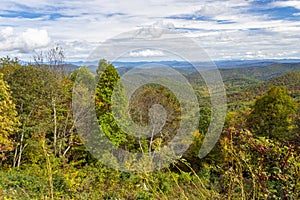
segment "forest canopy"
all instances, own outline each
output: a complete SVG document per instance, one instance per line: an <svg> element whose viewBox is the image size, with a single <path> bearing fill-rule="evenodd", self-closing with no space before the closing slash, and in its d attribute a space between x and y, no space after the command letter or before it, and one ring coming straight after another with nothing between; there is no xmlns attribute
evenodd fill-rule
<svg viewBox="0 0 300 200"><path fill-rule="evenodd" d="M85 140L78 134L75 124L81 120L73 116L72 109L73 88L76 81L96 80L94 101L99 127L110 141L117 147L125 151L140 153L160 151L173 138L181 120L181 108L176 97L167 88L154 84L146 84L137 90L133 99L126 99L125 93L118 96L120 102L128 103L130 110L129 116L137 123L144 126L151 122L150 111L153 104L161 104L165 109L167 122L162 124L159 134L144 138L130 135L118 125L113 113L112 94L121 76L112 63L103 59L99 60L98 68L96 74L91 73L88 67L82 66L72 71L63 61L64 57L60 48L54 48L48 52L56 58L58 62L42 63L38 56L35 63L22 64L16 59L4 57L0 61L0 197L4 199L296 199L300 198L300 117L299 104L300 100L299 69L280 74L282 67L268 68L270 70L279 70L276 77L268 77L263 67L253 76L241 68L234 70L242 75L234 76L228 75L228 70L221 71L228 96L228 112L221 136L213 150L203 160L197 156L211 120L211 109L204 80L196 79L193 73L185 75L198 96L200 105L199 126L197 131L190 133L194 140L185 153L178 157L177 161L157 171L125 172L106 166L91 154L84 144ZM123 156L112 151L109 158L113 162ZM85 73L81 80L76 80L78 73ZM101 137L95 137L95 142L101 142ZM145 165L151 166L151 161L145 160ZM266 80L258 80L263 74ZM120 92L124 89L120 86Z"/></svg>

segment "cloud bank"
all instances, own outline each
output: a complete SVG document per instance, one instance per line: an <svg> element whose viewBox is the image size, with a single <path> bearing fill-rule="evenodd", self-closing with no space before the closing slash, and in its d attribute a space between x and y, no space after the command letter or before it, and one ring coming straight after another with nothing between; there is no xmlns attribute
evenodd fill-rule
<svg viewBox="0 0 300 200"><path fill-rule="evenodd" d="M16 51L22 53L32 53L34 50L48 46L50 44L51 40L46 30L42 30L29 28L24 31L25 32L19 33L15 32L13 28L11 27L6 27L0 31L0 51Z"/></svg>
<svg viewBox="0 0 300 200"><path fill-rule="evenodd" d="M29 0L21 3L16 0L2 0L0 4L0 56L17 55L22 58L29 57L32 51L38 51L45 48L49 48L56 44L60 44L66 49L67 59L74 61L79 60L84 60L98 44L119 34L139 28L150 27L156 28L161 27L175 30L196 41L209 55L213 60L232 59L281 58L300 58L300 48L298 44L300 40L300 1L292 0L283 1L279 0L219 0L213 1L209 0L197 1L192 0L140 1L136 0L122 1L97 0L85 1L75 0L47 1ZM132 53L133 58L149 56L154 53L146 50L139 53Z"/></svg>

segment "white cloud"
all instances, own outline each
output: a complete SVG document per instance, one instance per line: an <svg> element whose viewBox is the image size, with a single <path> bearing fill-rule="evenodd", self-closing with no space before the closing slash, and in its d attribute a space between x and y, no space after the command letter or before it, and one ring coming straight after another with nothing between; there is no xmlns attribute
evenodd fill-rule
<svg viewBox="0 0 300 200"><path fill-rule="evenodd" d="M199 8L196 13L196 16L200 17L201 16L212 17L216 17L220 15L224 15L224 13L236 13L236 11L232 8L232 4L229 4L229 3L225 1L221 1L221 2L216 1L214 2L210 2L199 7Z"/></svg>
<svg viewBox="0 0 300 200"><path fill-rule="evenodd" d="M50 38L47 31L45 30L35 29L29 28L27 29L23 32L15 32L13 28L11 27L7 27L0 32L0 43L1 41L0 50L3 51L18 51L24 53L28 53L32 52L37 49L45 47L50 44L51 39Z"/></svg>
<svg viewBox="0 0 300 200"><path fill-rule="evenodd" d="M143 57L164 56L164 53L162 51L156 50L147 49L145 50L135 51L131 51L129 54L130 56L135 57Z"/></svg>
<svg viewBox="0 0 300 200"><path fill-rule="evenodd" d="M73 41L57 41L56 43L60 45L64 50L65 55L68 60L77 61L83 61L98 45L99 47L99 43L87 42L89 41L83 40L75 40ZM55 44L53 43L50 45L54 46Z"/></svg>
<svg viewBox="0 0 300 200"><path fill-rule="evenodd" d="M272 5L276 7L293 7L300 10L300 1L298 0L287 0L285 1L276 1L272 2L271 6Z"/></svg>
<svg viewBox="0 0 300 200"><path fill-rule="evenodd" d="M0 33L0 40L6 39L7 38L13 35L13 28L11 27L6 27L6 28L1 30Z"/></svg>
<svg viewBox="0 0 300 200"><path fill-rule="evenodd" d="M37 48L39 48L47 46L50 42L50 37L48 36L48 32L45 30L32 29L28 29L23 33L22 33L21 37L20 37L17 45L19 45L23 46L23 50L31 51Z"/></svg>

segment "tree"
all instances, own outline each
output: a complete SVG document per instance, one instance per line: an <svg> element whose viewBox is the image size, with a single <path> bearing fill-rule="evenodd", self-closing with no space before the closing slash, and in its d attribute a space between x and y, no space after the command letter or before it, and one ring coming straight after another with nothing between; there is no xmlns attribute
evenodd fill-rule
<svg viewBox="0 0 300 200"><path fill-rule="evenodd" d="M17 115L16 109L15 108L15 104L13 103L8 84L3 80L3 74L0 73L0 159L5 159L5 155L4 154L5 152L13 150L14 144L12 140L10 138L17 130L19 125L19 121Z"/></svg>
<svg viewBox="0 0 300 200"><path fill-rule="evenodd" d="M19 130L14 136L14 140L16 141L16 146L12 162L14 167L20 165L23 158L24 151L26 154L26 149L28 149L27 152L36 158L38 158L38 153L34 150L39 149L37 145L36 141L41 135L49 132L51 120L50 116L51 112L50 107L51 103L46 91L45 92L45 88L48 87L47 81L47 76L46 71L41 68L36 68L32 66L25 66L27 67L22 67L16 70L11 75L8 80L12 93L13 98L16 105L16 108L20 118L20 121L22 125Z"/></svg>
<svg viewBox="0 0 300 200"><path fill-rule="evenodd" d="M108 62L104 59L101 59L99 62L97 72L97 80L99 81L97 85L96 92L95 103L96 101L96 111L98 115L111 111L111 98L114 90L120 77L118 73L112 64Z"/></svg>
<svg viewBox="0 0 300 200"><path fill-rule="evenodd" d="M46 51L42 51L34 56L35 67L36 66L40 67L44 67L46 66L49 70L54 72L58 75L64 76L62 75L64 75L66 71L65 66L66 66L64 62L65 58L65 54L63 48L60 46L58 45Z"/></svg>
<svg viewBox="0 0 300 200"><path fill-rule="evenodd" d="M22 67L20 63L19 62L18 58L15 58L13 59L7 56L7 57L0 58L0 73L4 74L3 75L3 79L6 81L7 81L10 75L16 70Z"/></svg>
<svg viewBox="0 0 300 200"><path fill-rule="evenodd" d="M74 125L72 117L71 98L72 82L66 77L59 75L45 67L39 67L28 65L15 70L9 77L8 82L13 93L12 95L16 104L16 108L19 114L22 125L18 133L14 136L17 143L14 155L13 166L20 166L24 154L24 158L34 156L36 161L38 157L34 155L36 150L39 151L37 139L42 137L45 133L47 142L53 141L49 144L53 145L54 156L65 157L71 148L74 129ZM43 152L39 152L38 154L42 155Z"/></svg>
<svg viewBox="0 0 300 200"><path fill-rule="evenodd" d="M40 68L47 68L47 70L43 69L46 73L47 76L44 79L47 83L45 90L51 102L50 106L52 110L53 132L53 140L54 156L64 156L68 152L71 147L70 145L72 140L72 133L74 128L74 124L71 115L71 101L72 81L66 77L69 71L67 71L65 62L65 54L63 48L58 45L53 48L35 55L34 58L35 63L35 67Z"/></svg>
<svg viewBox="0 0 300 200"><path fill-rule="evenodd" d="M248 119L248 124L250 128L254 133L268 136L272 138L283 139L287 139L291 137L290 134L292 129L294 128L293 125L292 115L296 113L297 109L297 105L293 98L288 95L287 90L283 87L275 86L270 88L267 94L256 100L255 104L251 113Z"/></svg>
<svg viewBox="0 0 300 200"><path fill-rule="evenodd" d="M90 127L93 127L93 120L89 120L92 118L90 108L92 102L94 103L95 97L94 99L95 87L95 77L93 73L85 66L80 66L82 67L76 69L70 76L70 79L73 83L72 108L73 112L73 116L74 126L76 123L76 130L73 135L71 142L73 143L72 147L70 150L70 159L74 161L85 160L86 162L95 161L84 145L83 141L87 142L90 138L94 136L93 130L92 132ZM95 141L92 138L91 141Z"/></svg>
<svg viewBox="0 0 300 200"><path fill-rule="evenodd" d="M113 116L112 111L112 100L111 100L113 92L117 86L118 81L120 77L118 73L112 64L103 59L99 61L97 72L97 78L98 82L96 90L95 103L95 107L101 129L112 142L118 147L122 142L126 142L126 134L118 126Z"/></svg>
<svg viewBox="0 0 300 200"><path fill-rule="evenodd" d="M167 88L161 85L152 83L144 85L136 90L133 94L130 99L130 103L129 108L130 115L133 121L141 126L148 126L148 130L145 130L148 137L146 142L148 143L147 148L149 153L155 149L158 149L165 145L173 139L177 132L180 125L181 115L181 110L180 103L176 97L174 93Z"/></svg>

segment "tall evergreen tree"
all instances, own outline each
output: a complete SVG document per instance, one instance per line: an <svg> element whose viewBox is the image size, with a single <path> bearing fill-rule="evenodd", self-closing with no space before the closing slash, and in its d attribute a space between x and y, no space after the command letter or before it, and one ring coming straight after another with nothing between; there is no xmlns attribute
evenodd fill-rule
<svg viewBox="0 0 300 200"><path fill-rule="evenodd" d="M120 128L117 124L114 118L112 111L112 101L111 99L114 91L117 87L119 89L117 84L120 77L114 66L103 58L99 62L97 72L97 77L98 83L96 89L95 103L95 107L101 129L114 145L118 146L122 143L127 141L126 135Z"/></svg>

